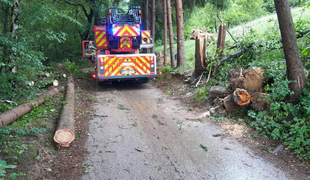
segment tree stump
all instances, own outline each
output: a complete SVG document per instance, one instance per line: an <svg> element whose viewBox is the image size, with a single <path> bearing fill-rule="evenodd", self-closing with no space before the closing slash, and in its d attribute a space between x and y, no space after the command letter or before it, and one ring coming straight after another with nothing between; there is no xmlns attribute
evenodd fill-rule
<svg viewBox="0 0 310 180"><path fill-rule="evenodd" d="M204 72L206 68L205 69L206 63L205 61L206 53L207 39L205 37L201 37L197 36L195 42L195 68L192 77L194 79L198 77Z"/></svg>
<svg viewBox="0 0 310 180"><path fill-rule="evenodd" d="M249 70L245 71L242 68L238 69L233 69L229 71L229 76L230 74L229 80L230 86L232 90L239 88L244 89L249 92L257 92L262 90L263 86L264 78L262 69L257 67L254 67Z"/></svg>
<svg viewBox="0 0 310 180"><path fill-rule="evenodd" d="M225 46L226 32L226 26L223 22L219 27L219 31L217 45L217 51L216 51L218 59L221 60L223 56L224 46Z"/></svg>

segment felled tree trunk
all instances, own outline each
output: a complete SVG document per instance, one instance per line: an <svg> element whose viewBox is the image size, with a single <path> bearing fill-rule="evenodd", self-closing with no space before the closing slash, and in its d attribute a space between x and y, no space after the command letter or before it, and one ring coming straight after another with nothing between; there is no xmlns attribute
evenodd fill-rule
<svg viewBox="0 0 310 180"><path fill-rule="evenodd" d="M1 114L0 115L0 128L12 122L21 117L35 108L35 106L38 106L45 102L45 98L48 97L56 95L59 91L55 88L49 91L45 94L39 97L37 101L33 100L18 106Z"/></svg>
<svg viewBox="0 0 310 180"><path fill-rule="evenodd" d="M248 106L249 105L251 101L251 97L247 92L246 90L242 89L236 89L233 93L229 95L224 98L224 106L228 112L239 108L244 106Z"/></svg>
<svg viewBox="0 0 310 180"><path fill-rule="evenodd" d="M69 77L67 89L66 94L65 102L68 102L64 106L62 110L58 124L57 130L55 133L54 138L55 142L59 143L60 146L65 147L69 147L70 143L75 139L75 135L74 130L75 132L74 117L74 87L73 78Z"/></svg>

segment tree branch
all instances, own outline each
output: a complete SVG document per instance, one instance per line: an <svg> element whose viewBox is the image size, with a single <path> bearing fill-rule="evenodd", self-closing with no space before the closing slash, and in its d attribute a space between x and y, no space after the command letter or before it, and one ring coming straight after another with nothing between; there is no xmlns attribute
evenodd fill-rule
<svg viewBox="0 0 310 180"><path fill-rule="evenodd" d="M87 18L88 16L89 18L90 13L88 14L85 8L82 4L75 4L67 1L63 1L66 3L73 6L80 6L81 7L83 11Z"/></svg>
<svg viewBox="0 0 310 180"><path fill-rule="evenodd" d="M297 31L298 33L296 36L297 39L303 37L304 35L308 35L310 32L310 28L309 30L303 31Z"/></svg>

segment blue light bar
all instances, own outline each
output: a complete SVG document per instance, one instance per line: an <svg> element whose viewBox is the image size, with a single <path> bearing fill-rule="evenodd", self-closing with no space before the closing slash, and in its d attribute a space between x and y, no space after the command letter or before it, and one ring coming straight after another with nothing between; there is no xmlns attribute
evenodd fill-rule
<svg viewBox="0 0 310 180"><path fill-rule="evenodd" d="M116 27L115 29L113 24L112 27L112 34L114 35L118 30Z"/></svg>

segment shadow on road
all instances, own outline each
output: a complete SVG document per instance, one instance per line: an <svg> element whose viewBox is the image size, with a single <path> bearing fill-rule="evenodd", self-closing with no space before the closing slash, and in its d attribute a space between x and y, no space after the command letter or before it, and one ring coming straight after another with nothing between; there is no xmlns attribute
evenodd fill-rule
<svg viewBox="0 0 310 180"><path fill-rule="evenodd" d="M112 84L108 84L98 85L97 90L98 92L102 92L111 91L109 90L114 89L120 91L135 90L150 89L154 88L148 83L140 83L122 82L113 82Z"/></svg>

